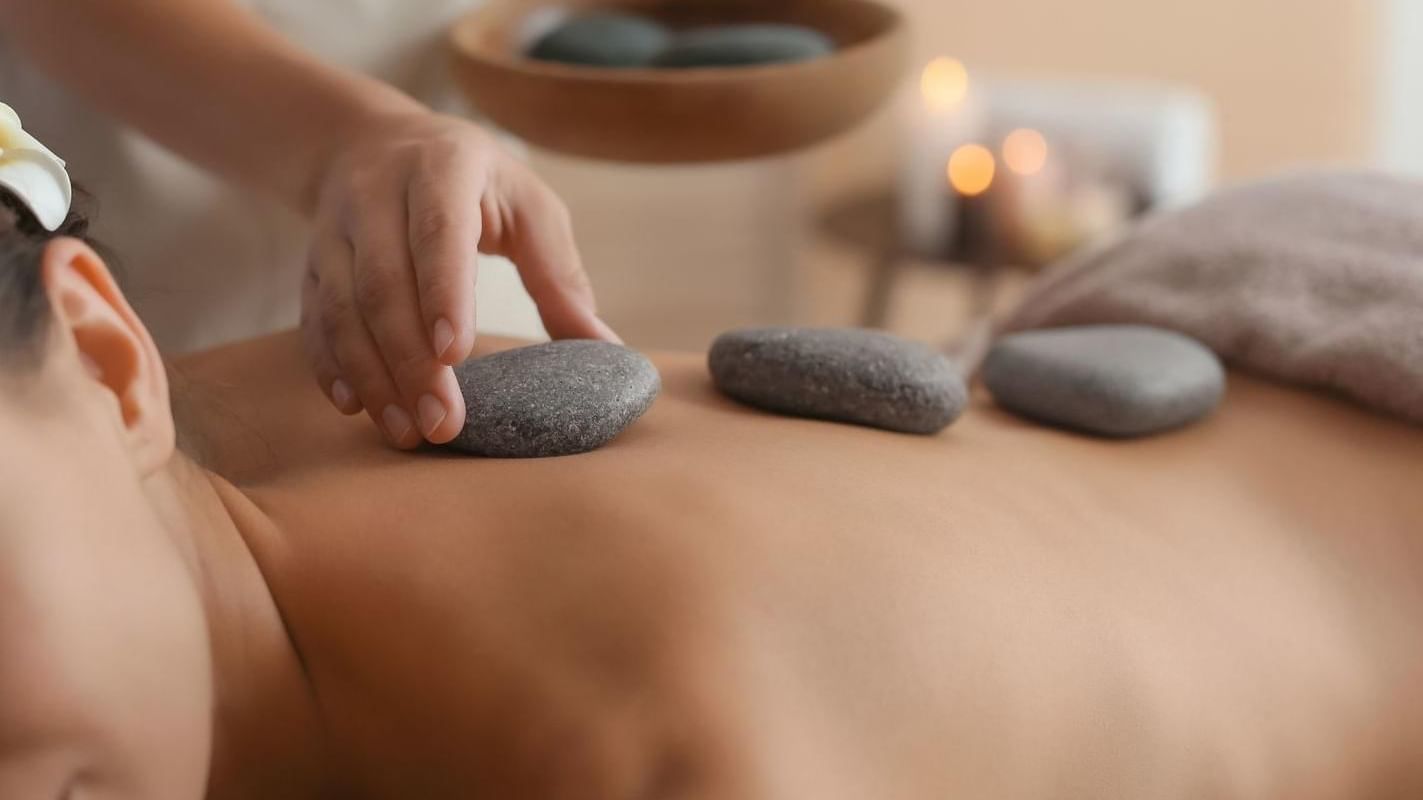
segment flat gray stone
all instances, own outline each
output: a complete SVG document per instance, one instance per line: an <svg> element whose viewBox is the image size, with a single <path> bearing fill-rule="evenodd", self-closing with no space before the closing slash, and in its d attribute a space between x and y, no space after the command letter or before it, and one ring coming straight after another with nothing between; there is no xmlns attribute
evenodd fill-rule
<svg viewBox="0 0 1423 800"><path fill-rule="evenodd" d="M669 46L671 35L669 30L655 21L637 15L614 13L589 13L574 17L540 38L528 51L529 57L540 60L591 66L629 68L646 67Z"/></svg>
<svg viewBox="0 0 1423 800"><path fill-rule="evenodd" d="M1037 330L1007 335L994 344L982 366L982 380L999 405L1022 416L1056 426L1109 437L1141 436L1181 427L1209 415L1221 402L1225 387L1225 371L1214 353L1197 341L1171 331L1137 325L1104 325Z"/></svg>
<svg viewBox="0 0 1423 800"><path fill-rule="evenodd" d="M645 356L619 345L592 340L565 340L507 350L465 362L454 369L466 403L465 428L446 446L475 455L506 458L524 458L568 455L590 451L606 444L641 416L652 404L661 389L659 372Z"/></svg>
<svg viewBox="0 0 1423 800"><path fill-rule="evenodd" d="M734 399L776 413L852 423L909 433L934 434L952 423L964 410L968 397L964 382L951 362L929 347L875 331L858 329L762 328L728 332L716 338L709 355L709 367L716 387Z"/></svg>
<svg viewBox="0 0 1423 800"><path fill-rule="evenodd" d="M801 26L778 24L713 26L693 29L674 37L669 47L655 59L655 66L670 68L714 67L796 62L827 56L835 50L834 42L823 33Z"/></svg>

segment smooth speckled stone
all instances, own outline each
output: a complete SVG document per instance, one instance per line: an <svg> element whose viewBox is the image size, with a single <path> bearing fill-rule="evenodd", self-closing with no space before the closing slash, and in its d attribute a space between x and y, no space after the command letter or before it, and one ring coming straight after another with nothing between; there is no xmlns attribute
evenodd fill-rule
<svg viewBox="0 0 1423 800"><path fill-rule="evenodd" d="M833 40L818 31L794 25L761 24L757 25L730 25L693 29L674 37L671 44L654 62L656 66L671 68L686 68L766 64L804 61L829 55L836 49Z"/></svg>
<svg viewBox="0 0 1423 800"><path fill-rule="evenodd" d="M454 370L466 403L466 425L449 447L473 454L487 457L522 458L568 455L594 450L610 441L649 409L660 390L660 376L653 364L641 354L613 343L585 340L564 340L504 351L464 362Z"/></svg>
<svg viewBox="0 0 1423 800"><path fill-rule="evenodd" d="M1209 415L1221 402L1225 387L1225 371L1216 356L1207 347L1179 333L1144 326L1106 325L1037 330L1007 335L994 344L982 366L982 380L999 405L1022 416L1056 426L1109 437L1141 436L1181 427Z"/></svg>
<svg viewBox="0 0 1423 800"><path fill-rule="evenodd" d="M759 328L728 332L716 338L709 355L709 366L715 385L724 393L744 403L777 413L865 425L906 433L933 434L945 428L961 414L967 403L966 386L952 363L931 348L879 332L859 329Z"/></svg>
<svg viewBox="0 0 1423 800"><path fill-rule="evenodd" d="M564 23L539 39L529 50L528 55L533 59L591 66L632 68L649 66L655 58L668 47L672 36L665 27L654 21L633 15L612 13L596 13L578 16Z"/></svg>

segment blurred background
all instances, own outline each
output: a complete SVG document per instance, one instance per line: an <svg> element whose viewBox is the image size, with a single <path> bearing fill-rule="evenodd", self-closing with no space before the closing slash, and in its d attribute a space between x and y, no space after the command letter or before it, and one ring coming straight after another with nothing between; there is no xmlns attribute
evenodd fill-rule
<svg viewBox="0 0 1423 800"><path fill-rule="evenodd" d="M1114 231L1137 214L1190 201L1213 186L1316 165L1374 166L1408 173L1423 169L1423 5L1415 0L1130 0L896 0L912 22L913 58L901 92L866 125L827 144L795 155L713 166L639 166L594 162L530 150L529 159L569 204L605 318L628 340L650 348L703 348L720 330L747 324L874 324L927 341L953 338L986 303L1004 302L1045 263ZM537 319L507 265L490 264L482 275L481 325L495 331L527 334L537 330Z"/></svg>

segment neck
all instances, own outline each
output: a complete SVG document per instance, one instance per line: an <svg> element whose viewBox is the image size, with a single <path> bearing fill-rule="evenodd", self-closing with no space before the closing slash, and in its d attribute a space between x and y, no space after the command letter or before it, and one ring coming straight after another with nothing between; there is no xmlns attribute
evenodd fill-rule
<svg viewBox="0 0 1423 800"><path fill-rule="evenodd" d="M209 782L209 800L233 797L308 798L322 795L322 731L315 697L298 653L249 543L278 533L275 524L241 492L222 479L178 455L168 469L148 480L148 493L189 566L203 602L211 640L215 691L213 760Z"/></svg>

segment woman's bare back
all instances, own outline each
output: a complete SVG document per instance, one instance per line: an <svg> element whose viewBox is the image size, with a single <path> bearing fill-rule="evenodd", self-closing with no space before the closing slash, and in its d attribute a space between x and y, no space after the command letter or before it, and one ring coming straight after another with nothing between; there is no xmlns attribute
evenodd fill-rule
<svg viewBox="0 0 1423 800"><path fill-rule="evenodd" d="M1402 795L1423 789L1423 702L1423 494L1416 491L1423 433L1324 399L1237 377L1219 415L1193 431L1132 443L1093 441L1022 424L979 401L957 426L931 439L765 415L716 396L698 356L658 357L666 390L648 415L603 451L558 460L506 461L388 450L365 418L338 417L313 386L289 334L216 351L184 361L196 447L278 524L251 544L312 681L351 794L380 797L1194 797L1344 797L1383 787Z"/></svg>

